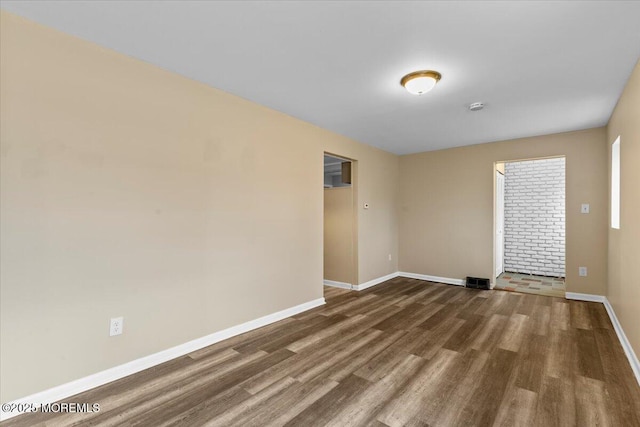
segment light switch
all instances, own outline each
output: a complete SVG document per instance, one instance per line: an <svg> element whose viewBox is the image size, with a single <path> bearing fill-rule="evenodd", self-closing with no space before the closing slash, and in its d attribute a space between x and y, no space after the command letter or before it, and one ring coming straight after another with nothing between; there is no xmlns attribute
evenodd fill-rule
<svg viewBox="0 0 640 427"><path fill-rule="evenodd" d="M582 204L581 207L581 213L584 214L588 214L590 211L590 205L588 204Z"/></svg>

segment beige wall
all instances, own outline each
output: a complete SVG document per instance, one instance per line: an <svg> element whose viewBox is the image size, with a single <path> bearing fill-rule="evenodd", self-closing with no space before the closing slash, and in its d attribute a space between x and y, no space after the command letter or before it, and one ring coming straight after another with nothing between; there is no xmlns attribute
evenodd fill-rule
<svg viewBox="0 0 640 427"><path fill-rule="evenodd" d="M70 381L264 315L322 297L323 153L327 151L357 160L358 203L371 202L369 211L358 210L360 282L397 271L396 195L399 158L293 118L109 50L2 12L0 28L1 255L0 264L1 385L0 400L5 402ZM113 316L124 316L124 335L108 337L108 320Z"/></svg>
<svg viewBox="0 0 640 427"><path fill-rule="evenodd" d="M566 156L566 243L567 291L604 295L606 291L607 216L606 133L604 128L492 143L404 156L400 159L400 190L399 215L400 271L459 279L467 276L492 277L494 262L494 162L558 156ZM587 215L580 214L580 203L591 203L591 213ZM578 266L588 266L588 277L578 277Z"/></svg>
<svg viewBox="0 0 640 427"><path fill-rule="evenodd" d="M355 278L353 238L355 234L353 194L353 187L324 188L324 279L328 280L354 284Z"/></svg>
<svg viewBox="0 0 640 427"><path fill-rule="evenodd" d="M328 153L355 160L352 164L352 168L356 173L354 177L354 197L356 198L358 243L356 250L358 269L357 283L360 284L389 274L398 271L398 220L397 213L399 161L398 156L376 149L364 150L362 146L339 144L337 140L329 139L324 139L323 143ZM365 203L369 203L369 209L362 209ZM389 253L392 259L388 261Z"/></svg>
<svg viewBox="0 0 640 427"><path fill-rule="evenodd" d="M609 177L611 169L611 145L617 137L621 136L621 173L620 198L621 208L620 229L609 229L609 254L608 297L625 332L636 354L640 356L640 281L638 273L638 264L640 260L640 61L636 66L613 113L607 128L607 138Z"/></svg>

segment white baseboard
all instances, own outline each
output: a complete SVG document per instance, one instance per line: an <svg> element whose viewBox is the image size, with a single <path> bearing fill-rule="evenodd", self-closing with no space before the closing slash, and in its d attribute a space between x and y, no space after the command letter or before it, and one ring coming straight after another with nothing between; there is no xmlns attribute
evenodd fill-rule
<svg viewBox="0 0 640 427"><path fill-rule="evenodd" d="M353 286L353 289L356 290L360 291L379 284L391 279L398 277L399 273L398 272L394 272L385 276L380 277L360 284L358 285Z"/></svg>
<svg viewBox="0 0 640 427"><path fill-rule="evenodd" d="M216 343L232 337L267 325L308 310L325 304L324 298L320 298L243 323L159 352L132 361L52 388L11 402L9 404L43 404L52 403L141 371ZM0 412L0 421L22 414L18 411L6 412L4 410Z"/></svg>
<svg viewBox="0 0 640 427"><path fill-rule="evenodd" d="M435 276L403 272L395 272L390 274L368 281L358 285L352 286L352 289L360 291L379 284L396 277L404 277L436 282L460 286L465 286L465 281L461 279L457 279Z"/></svg>
<svg viewBox="0 0 640 427"><path fill-rule="evenodd" d="M405 272L399 272L398 275L402 277L412 278L422 280L428 281L448 284L460 286L465 286L465 280L435 276L420 274Z"/></svg>
<svg viewBox="0 0 640 427"><path fill-rule="evenodd" d="M589 294L580 293L566 292L565 297L566 299L582 301L592 302L596 302L605 303L606 297L601 295Z"/></svg>
<svg viewBox="0 0 640 427"><path fill-rule="evenodd" d="M349 289L349 290L353 289L353 288L352 284L344 282L335 281L324 279L323 282L324 285L334 287L345 289Z"/></svg>
<svg viewBox="0 0 640 427"><path fill-rule="evenodd" d="M630 364L637 382L640 386L640 362L625 334L612 306L609 301L605 296L600 295L566 292L566 299L593 302L598 302L603 304L611 321L619 341Z"/></svg>
<svg viewBox="0 0 640 427"><path fill-rule="evenodd" d="M640 362L625 334L609 301L605 296L604 305L606 310L610 318L616 333L633 371L633 372L638 383L640 386Z"/></svg>

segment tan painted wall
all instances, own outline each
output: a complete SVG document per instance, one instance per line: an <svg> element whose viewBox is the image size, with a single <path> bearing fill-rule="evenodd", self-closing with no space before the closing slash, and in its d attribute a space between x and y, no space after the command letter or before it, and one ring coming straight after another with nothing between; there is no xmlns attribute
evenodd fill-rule
<svg viewBox="0 0 640 427"><path fill-rule="evenodd" d="M607 194L605 128L485 144L403 156L400 160L400 271L462 279L466 276L492 277L494 262L494 162L566 155L566 189L567 291L604 295L606 291L607 215ZM580 203L591 203L591 213L587 215L580 214ZM578 266L588 266L588 277L578 277Z"/></svg>
<svg viewBox="0 0 640 427"><path fill-rule="evenodd" d="M636 354L640 356L640 281L638 271L638 264L640 260L640 61L636 66L613 113L607 128L607 139L609 175L610 184L611 158L610 146L620 135L621 163L621 195L620 199L621 207L620 229L611 229L609 220L609 253L608 298Z"/></svg>
<svg viewBox="0 0 640 427"><path fill-rule="evenodd" d="M353 210L353 187L324 188L324 279L353 284L355 279L353 238L355 230Z"/></svg>
<svg viewBox="0 0 640 427"><path fill-rule="evenodd" d="M0 27L1 257L0 262L1 402L5 402L106 369L252 319L322 297L323 261L323 153L327 151L357 160L358 203L371 202L371 210L358 210L359 278L362 282L397 271L396 194L399 158L156 67L2 12ZM124 335L108 338L108 320L115 316L124 316Z"/></svg>
<svg viewBox="0 0 640 427"><path fill-rule="evenodd" d="M333 139L323 139L323 143L327 153L357 161L352 164L353 171L357 171L354 178L355 182L354 196L357 201L357 219L358 241L357 249L358 269L358 285L397 271L398 267L398 234L397 199L399 157L383 151L374 149L366 150L359 148L364 146L348 146ZM369 209L363 209L364 203L369 203ZM388 260L388 254L392 254L392 261Z"/></svg>

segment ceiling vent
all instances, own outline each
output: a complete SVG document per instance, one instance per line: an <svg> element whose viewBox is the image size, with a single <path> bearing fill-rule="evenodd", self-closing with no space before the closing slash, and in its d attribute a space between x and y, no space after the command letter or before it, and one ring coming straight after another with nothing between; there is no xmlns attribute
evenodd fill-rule
<svg viewBox="0 0 640 427"><path fill-rule="evenodd" d="M478 111L483 109L484 108L484 104L481 102L473 102L475 103L471 103L468 107L470 111Z"/></svg>

